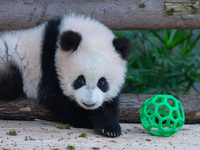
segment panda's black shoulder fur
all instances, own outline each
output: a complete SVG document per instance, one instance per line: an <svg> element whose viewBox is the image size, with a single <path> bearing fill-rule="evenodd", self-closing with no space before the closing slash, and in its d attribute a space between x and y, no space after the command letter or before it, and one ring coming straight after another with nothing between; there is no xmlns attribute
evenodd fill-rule
<svg viewBox="0 0 200 150"><path fill-rule="evenodd" d="M57 46L57 41L59 33L59 26L61 22L61 19L56 19L58 20L52 20L47 23L45 28L43 42L42 48L41 65L42 75L41 82L39 88L39 98L41 101L45 99L43 98L49 97L49 96L54 94L55 93L60 93L61 91L61 90L58 84L58 80L56 72L55 64L54 59L55 61L55 54Z"/></svg>

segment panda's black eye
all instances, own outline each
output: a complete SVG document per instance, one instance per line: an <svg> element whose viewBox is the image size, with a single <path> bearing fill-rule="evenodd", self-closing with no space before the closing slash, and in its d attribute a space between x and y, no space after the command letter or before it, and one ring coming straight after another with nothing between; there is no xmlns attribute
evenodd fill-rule
<svg viewBox="0 0 200 150"><path fill-rule="evenodd" d="M107 80L105 80L107 79L103 77L101 78L100 78L97 84L97 85L99 88L100 89L104 92L107 92L109 87L108 84Z"/></svg>
<svg viewBox="0 0 200 150"><path fill-rule="evenodd" d="M82 75L78 76L78 78L74 81L73 85L74 89L78 89L85 85L86 84L85 79L83 75Z"/></svg>
<svg viewBox="0 0 200 150"><path fill-rule="evenodd" d="M99 80L98 85L98 87L101 87L105 85L107 83L103 80Z"/></svg>
<svg viewBox="0 0 200 150"><path fill-rule="evenodd" d="M78 79L79 86L80 85L85 85L85 79L81 77L81 78Z"/></svg>

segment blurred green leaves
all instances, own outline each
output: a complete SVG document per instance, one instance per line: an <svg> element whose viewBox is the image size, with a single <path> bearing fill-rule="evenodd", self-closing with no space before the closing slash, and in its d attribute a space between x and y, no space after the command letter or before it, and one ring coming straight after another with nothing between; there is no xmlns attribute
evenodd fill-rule
<svg viewBox="0 0 200 150"><path fill-rule="evenodd" d="M128 62L128 69L125 87L122 92L125 92L139 94L160 94L158 93L167 94L184 94L188 93L190 89L194 89L198 93L200 92L195 88L194 83L200 81L200 37L199 32L196 32L196 30L166 30L158 31L152 30L150 31L114 31L115 35L119 37L125 37L129 38L132 42L133 48L133 52Z"/></svg>

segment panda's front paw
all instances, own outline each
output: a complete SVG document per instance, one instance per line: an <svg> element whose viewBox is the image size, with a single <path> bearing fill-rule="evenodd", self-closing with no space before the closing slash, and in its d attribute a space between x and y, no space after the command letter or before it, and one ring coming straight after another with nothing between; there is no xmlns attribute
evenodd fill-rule
<svg viewBox="0 0 200 150"><path fill-rule="evenodd" d="M111 124L107 124L109 125L104 125L97 127L95 127L95 131L100 134L108 137L117 137L121 135L121 128L119 124L113 124L115 125Z"/></svg>

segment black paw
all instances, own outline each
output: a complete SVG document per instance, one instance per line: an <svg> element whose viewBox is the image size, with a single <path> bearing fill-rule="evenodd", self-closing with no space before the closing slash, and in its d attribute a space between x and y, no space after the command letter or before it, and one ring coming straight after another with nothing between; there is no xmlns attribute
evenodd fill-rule
<svg viewBox="0 0 200 150"><path fill-rule="evenodd" d="M113 124L109 125L105 125L97 127L95 127L95 131L100 134L108 137L117 137L121 135L121 128L119 124L111 125Z"/></svg>

